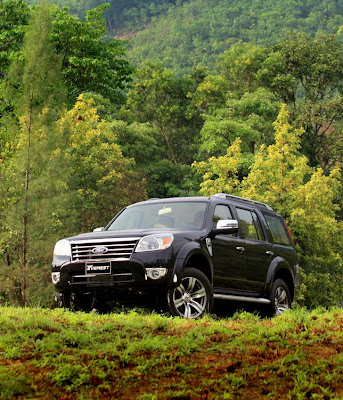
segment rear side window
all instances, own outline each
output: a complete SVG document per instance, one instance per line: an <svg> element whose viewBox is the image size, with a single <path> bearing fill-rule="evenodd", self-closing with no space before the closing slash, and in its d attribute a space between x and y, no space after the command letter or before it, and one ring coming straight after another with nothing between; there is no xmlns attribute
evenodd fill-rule
<svg viewBox="0 0 343 400"><path fill-rule="evenodd" d="M237 212L239 217L241 226L245 239L260 240L260 241L264 240L262 229L258 218L255 212L249 210L243 209L236 207Z"/></svg>
<svg viewBox="0 0 343 400"><path fill-rule="evenodd" d="M265 219L270 230L272 235L273 241L276 244L291 246L292 244L288 234L287 229L283 221L280 217L268 215L264 215Z"/></svg>

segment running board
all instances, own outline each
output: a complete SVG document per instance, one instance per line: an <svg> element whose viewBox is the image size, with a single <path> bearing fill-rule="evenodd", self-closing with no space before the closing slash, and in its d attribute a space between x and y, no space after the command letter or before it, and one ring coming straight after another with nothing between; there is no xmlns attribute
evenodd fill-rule
<svg viewBox="0 0 343 400"><path fill-rule="evenodd" d="M272 302L268 299L264 298L258 298L242 296L231 295L219 294L215 294L213 295L214 299L229 300L247 302L260 303L265 304L269 304Z"/></svg>

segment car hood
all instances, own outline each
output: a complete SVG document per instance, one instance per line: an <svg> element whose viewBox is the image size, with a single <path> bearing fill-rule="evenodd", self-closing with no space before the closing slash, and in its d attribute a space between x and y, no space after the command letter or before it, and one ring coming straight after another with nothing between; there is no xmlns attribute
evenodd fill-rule
<svg viewBox="0 0 343 400"><path fill-rule="evenodd" d="M155 234L172 233L176 237L184 237L189 238L193 240L207 234L204 230L196 230L188 231L173 229L146 229L144 230L106 231L84 233L76 236L67 238L67 240L71 242L81 241L104 240L122 238L140 238L144 236Z"/></svg>

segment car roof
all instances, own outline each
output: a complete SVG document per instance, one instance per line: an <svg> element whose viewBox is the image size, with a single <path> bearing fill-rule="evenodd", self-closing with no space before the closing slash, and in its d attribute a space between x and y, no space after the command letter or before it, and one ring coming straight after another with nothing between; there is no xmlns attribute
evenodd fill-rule
<svg viewBox="0 0 343 400"><path fill-rule="evenodd" d="M274 211L268 204L254 200L224 193L219 193L212 196L196 196L182 197L160 198L152 198L145 201L140 202L132 204L131 206L136 206L136 205L152 203L185 202L209 202L213 200L224 200L230 203L235 203L236 205L240 205L245 204L262 210L266 210L274 212Z"/></svg>
<svg viewBox="0 0 343 400"><path fill-rule="evenodd" d="M161 198L153 198L143 201L132 204L127 207L134 206L143 204L154 203L159 203L180 202L208 202L211 198L212 197L200 196L195 196L191 197L181 197Z"/></svg>

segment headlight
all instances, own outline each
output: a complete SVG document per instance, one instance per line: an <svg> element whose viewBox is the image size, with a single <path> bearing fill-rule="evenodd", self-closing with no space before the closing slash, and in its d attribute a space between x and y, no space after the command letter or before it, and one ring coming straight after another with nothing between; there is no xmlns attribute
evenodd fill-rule
<svg viewBox="0 0 343 400"><path fill-rule="evenodd" d="M53 284L58 284L56 283L60 282L60 272L53 272L51 275L52 280Z"/></svg>
<svg viewBox="0 0 343 400"><path fill-rule="evenodd" d="M70 242L65 239L64 239L57 242L54 249L54 255L57 256L71 256L71 247Z"/></svg>
<svg viewBox="0 0 343 400"><path fill-rule="evenodd" d="M157 234L155 235L151 235L143 237L140 240L135 251L138 252L151 251L158 250L162 250L166 249L171 246L172 242L173 242L174 236L171 234Z"/></svg>

